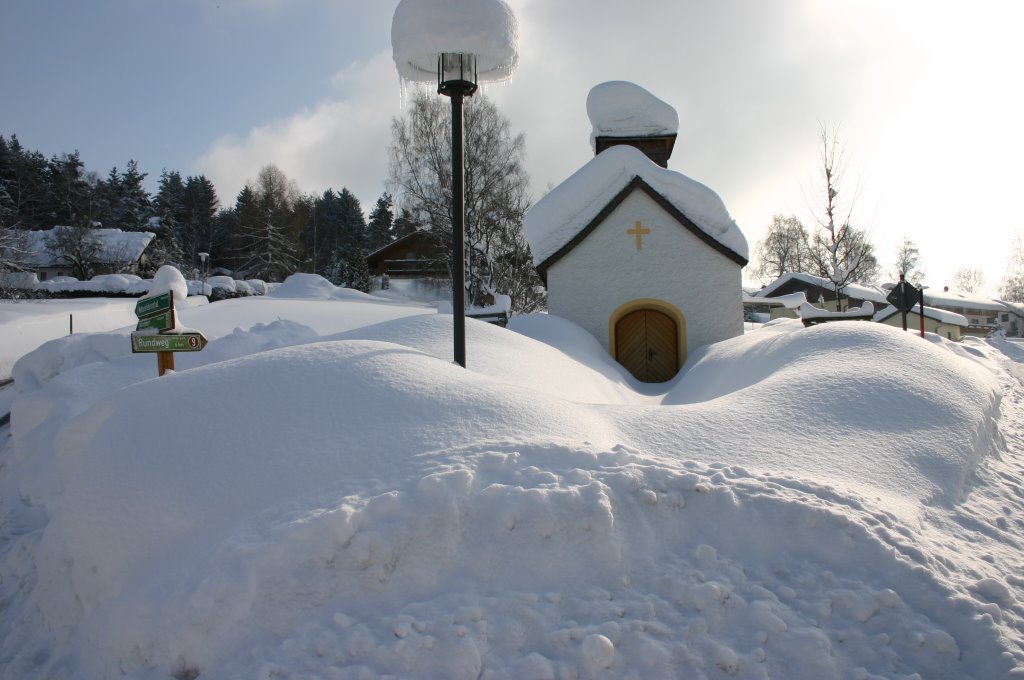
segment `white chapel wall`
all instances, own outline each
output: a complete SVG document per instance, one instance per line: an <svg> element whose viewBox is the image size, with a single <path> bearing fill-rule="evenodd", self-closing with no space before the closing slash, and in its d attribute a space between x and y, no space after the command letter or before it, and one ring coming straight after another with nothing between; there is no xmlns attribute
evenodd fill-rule
<svg viewBox="0 0 1024 680"><path fill-rule="evenodd" d="M706 244L670 216L646 194L638 190L630 194L602 223L571 251L547 270L549 313L571 320L587 330L609 350L608 323L613 312L624 303L640 298L659 298L677 307L686 318L688 354L700 346L739 335L743 333L740 266ZM637 250L635 236L626 232L635 228L637 220L652 233L642 236L642 250Z"/></svg>

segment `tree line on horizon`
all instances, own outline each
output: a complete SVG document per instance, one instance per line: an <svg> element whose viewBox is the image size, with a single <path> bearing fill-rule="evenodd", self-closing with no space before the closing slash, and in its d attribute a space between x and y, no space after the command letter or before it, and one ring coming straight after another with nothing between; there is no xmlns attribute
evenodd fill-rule
<svg viewBox="0 0 1024 680"><path fill-rule="evenodd" d="M48 251L77 266L76 278L91 278L90 258L82 255L91 230L101 226L156 234L146 253L149 271L168 263L193 276L204 270L200 252L209 255L207 264L233 273L234 277L281 281L293 272L316 272L336 284L369 291L370 279L365 255L420 228L430 235L437 262L450 270L452 234L451 126L449 110L437 97L415 95L405 116L393 119L387 185L396 195L384 191L366 218L356 196L346 188L306 194L275 165L264 165L229 204L223 207L211 181L203 175L187 176L167 168L161 172L156 193L151 196L143 184L147 176L132 159L123 171L114 166L105 177L86 169L78 151L47 156L22 146L16 135L0 138L0 271L19 271L17 236L29 230L62 229L46 243ZM511 133L508 121L484 95L469 99L465 107L465 209L467 301L480 307L499 294L508 295L516 312L542 310L546 297L521 228L530 201L528 176L523 166L525 137Z"/></svg>
<svg viewBox="0 0 1024 680"><path fill-rule="evenodd" d="M206 253L214 267L276 282L297 271L315 272L336 283L365 289L368 285L365 255L418 227L406 210L395 217L392 197L385 191L365 218L359 200L346 187L338 191L329 188L319 195L304 193L274 165L263 166L227 207L222 207L213 183L203 175L183 176L179 171L162 170L156 193L151 196L143 184L147 176L132 159L123 171L114 166L104 177L86 169L78 151L46 157L21 145L16 135L0 136L0 228L11 241L19 231L65 228L48 247L59 255L87 239L89 230L102 226L156 234L146 255L150 270L169 263L188 273L199 272L204 264L198 253ZM87 279L91 274L83 263L75 276Z"/></svg>

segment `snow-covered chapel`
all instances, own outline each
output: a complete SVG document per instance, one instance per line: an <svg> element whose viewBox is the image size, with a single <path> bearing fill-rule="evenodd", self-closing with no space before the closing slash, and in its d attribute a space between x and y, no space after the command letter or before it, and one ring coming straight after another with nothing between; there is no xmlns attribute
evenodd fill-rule
<svg viewBox="0 0 1024 680"><path fill-rule="evenodd" d="M617 360L642 382L663 382L675 376L691 350L743 333L741 271L748 261L747 241L716 193L704 185L666 167L678 133L678 116L675 109L634 83L615 81L594 86L587 99L595 157L536 203L525 216L524 227L539 272L547 287L550 313L570 320L591 332Z"/></svg>

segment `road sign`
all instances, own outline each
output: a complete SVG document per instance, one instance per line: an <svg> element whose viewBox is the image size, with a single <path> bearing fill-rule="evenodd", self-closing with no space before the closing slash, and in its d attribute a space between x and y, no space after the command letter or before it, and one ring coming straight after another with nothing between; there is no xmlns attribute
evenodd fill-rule
<svg viewBox="0 0 1024 680"><path fill-rule="evenodd" d="M891 304L901 312L908 312L921 302L921 292L911 284L902 280L892 289L886 299ZM902 298L900 293L902 287Z"/></svg>
<svg viewBox="0 0 1024 680"><path fill-rule="evenodd" d="M165 331L175 328L175 315L173 309L156 315L140 318L136 330L139 331L150 330Z"/></svg>
<svg viewBox="0 0 1024 680"><path fill-rule="evenodd" d="M162 334L132 333L132 353L167 352L179 352L200 351L207 345L207 339L199 332L176 334Z"/></svg>
<svg viewBox="0 0 1024 680"><path fill-rule="evenodd" d="M172 294L170 291L153 297L144 297L138 301L135 310L137 317L144 318L156 315L171 310L173 306L172 298Z"/></svg>

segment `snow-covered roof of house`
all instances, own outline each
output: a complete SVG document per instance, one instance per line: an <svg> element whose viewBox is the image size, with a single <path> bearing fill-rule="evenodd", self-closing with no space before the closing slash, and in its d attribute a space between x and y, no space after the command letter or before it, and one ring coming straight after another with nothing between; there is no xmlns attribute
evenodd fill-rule
<svg viewBox="0 0 1024 680"><path fill-rule="evenodd" d="M927 288L924 293L925 303L934 306L957 307L984 310L1005 311L1006 307L1000 302L970 293L955 291L933 291Z"/></svg>
<svg viewBox="0 0 1024 680"><path fill-rule="evenodd" d="M640 86L628 81L608 81L592 88L587 99L587 111L592 125L591 146L595 147L597 137L635 137L677 135L679 120L675 109Z"/></svg>
<svg viewBox="0 0 1024 680"><path fill-rule="evenodd" d="M962 315L946 310L926 306L924 308L924 316L941 323L965 327L969 325L968 319ZM894 305L887 305L886 307L878 311L873 318L873 321L881 322L900 312ZM920 306L915 306L911 313L918 313Z"/></svg>
<svg viewBox="0 0 1024 680"><path fill-rule="evenodd" d="M834 290L834 284L826 278L804 273L789 272L781 276L754 294L758 297L774 297L773 293L794 280L829 290ZM887 292L876 286L869 286L853 283L847 283L841 290L843 295L857 299L888 304L886 298Z"/></svg>
<svg viewBox="0 0 1024 680"><path fill-rule="evenodd" d="M1006 301L1004 300L996 300L1006 308L1006 310L1020 316L1024 317L1024 304Z"/></svg>
<svg viewBox="0 0 1024 680"><path fill-rule="evenodd" d="M717 194L706 186L680 173L660 167L635 148L623 144L603 151L537 202L525 215L523 226L537 265L541 266L560 254L578 236L586 230L614 198L638 180L655 192L672 208L680 213L712 241L731 253L745 264L749 256L747 241Z"/></svg>
<svg viewBox="0 0 1024 680"><path fill-rule="evenodd" d="M438 58L441 53L471 53L477 56L477 82L508 80L518 61L518 23L511 9L503 0L400 0L393 16L391 31L393 57L400 77L410 81L436 82L438 75Z"/></svg>
<svg viewBox="0 0 1024 680"><path fill-rule="evenodd" d="M797 309L803 304L808 302L804 291L799 291L784 295L773 297L761 297L744 291L742 299L744 303L757 304L772 306L780 306L792 310Z"/></svg>
<svg viewBox="0 0 1024 680"><path fill-rule="evenodd" d="M841 312L828 310L817 307L808 302L801 303L798 308L798 312L802 320L831 319L852 319L863 318L874 313L874 307L873 303L869 301L865 301L860 307L853 307Z"/></svg>
<svg viewBox="0 0 1024 680"><path fill-rule="evenodd" d="M90 231L90 236L99 242L100 250L96 259L97 263L133 262L138 260L155 236L154 232L128 232L113 228L98 228ZM29 256L25 260L28 267L43 267L58 266L64 263L55 257L47 248L47 239L53 238L59 229L68 228L59 226L48 230L27 232Z"/></svg>

